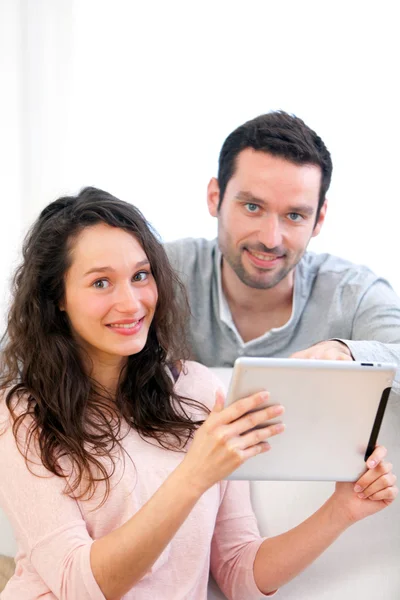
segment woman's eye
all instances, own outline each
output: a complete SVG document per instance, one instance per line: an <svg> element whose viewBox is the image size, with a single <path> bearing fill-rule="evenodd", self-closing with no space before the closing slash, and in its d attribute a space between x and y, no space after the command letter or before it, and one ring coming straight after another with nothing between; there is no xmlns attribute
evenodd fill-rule
<svg viewBox="0 0 400 600"><path fill-rule="evenodd" d="M149 272L147 271L141 271L134 275L133 280L134 281L143 281L147 279L149 275Z"/></svg>
<svg viewBox="0 0 400 600"><path fill-rule="evenodd" d="M94 288L99 289L104 289L108 288L109 284L109 283L106 279L102 279L96 281L92 284Z"/></svg>
<svg viewBox="0 0 400 600"><path fill-rule="evenodd" d="M298 222L302 220L304 218L298 213L293 212L288 214L289 219L294 222Z"/></svg>
<svg viewBox="0 0 400 600"><path fill-rule="evenodd" d="M258 208L259 208L257 204L253 203L246 203L246 205L245 205L248 211L253 213L256 212L257 212Z"/></svg>

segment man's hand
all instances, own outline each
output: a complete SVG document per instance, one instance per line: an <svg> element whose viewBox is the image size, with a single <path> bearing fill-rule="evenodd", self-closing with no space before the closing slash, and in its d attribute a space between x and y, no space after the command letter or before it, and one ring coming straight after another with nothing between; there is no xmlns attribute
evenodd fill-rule
<svg viewBox="0 0 400 600"><path fill-rule="evenodd" d="M349 361L353 360L350 350L344 343L334 340L328 340L316 344L304 350L295 353L290 356L290 358L310 359L329 360L338 360Z"/></svg>

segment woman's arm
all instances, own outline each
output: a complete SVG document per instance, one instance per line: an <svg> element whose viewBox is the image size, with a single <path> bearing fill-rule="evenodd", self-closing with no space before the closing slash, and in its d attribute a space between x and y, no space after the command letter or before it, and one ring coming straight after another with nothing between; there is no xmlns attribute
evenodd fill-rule
<svg viewBox="0 0 400 600"><path fill-rule="evenodd" d="M282 407L272 407L245 415L249 410L253 410L266 400L265 394L258 394L242 400L225 409L223 407L223 395L218 393L216 403L206 422L197 430L190 448L184 460L167 479L147 503L126 523L113 532L94 542L91 549L91 565L94 576L107 600L118 600L142 578L152 565L183 523L199 498L210 487L224 478L248 458L269 448L268 444L260 441L283 430L279 424L240 435L254 427L282 413Z"/></svg>
<svg viewBox="0 0 400 600"><path fill-rule="evenodd" d="M386 451L384 447L377 447L367 462L370 466L374 460L375 464L355 483L337 483L335 492L320 509L304 522L284 534L264 540L258 551L254 563L254 575L258 588L265 593L272 591L286 583L307 567L325 550L352 524L381 510L391 503L399 493L395 484L396 478L392 471L392 465L383 461Z"/></svg>
<svg viewBox="0 0 400 600"><path fill-rule="evenodd" d="M133 587L149 570L186 518L197 501L206 490L226 476L249 457L269 448L264 439L279 432L277 425L241 435L252 427L276 416L280 411L275 408L263 409L246 416L247 411L257 409L266 399L263 394L257 394L236 403L227 409L223 409L223 396L219 394L214 408L203 425L199 428L183 461L151 498L130 520L110 533L95 541L91 539L77 502L64 494L65 481L47 472L36 455L31 456L34 474L29 471L22 456L18 450L10 427L0 435L0 478L9 484L0 487L0 502L12 522L21 549L38 573L42 592L50 590L60 600L93 600L118 600Z"/></svg>

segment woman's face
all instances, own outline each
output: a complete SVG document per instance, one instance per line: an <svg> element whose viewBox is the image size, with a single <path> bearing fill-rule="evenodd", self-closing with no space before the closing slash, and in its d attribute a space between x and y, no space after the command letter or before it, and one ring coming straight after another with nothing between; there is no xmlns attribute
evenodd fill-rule
<svg viewBox="0 0 400 600"><path fill-rule="evenodd" d="M140 352L145 345L155 310L158 296L156 283L153 277L148 259L143 249L134 236L126 231L101 223L84 229L77 238L72 248L72 264L65 277L65 300L60 308L67 312L74 335L89 354L95 365L109 362L120 363L125 361L125 357Z"/></svg>

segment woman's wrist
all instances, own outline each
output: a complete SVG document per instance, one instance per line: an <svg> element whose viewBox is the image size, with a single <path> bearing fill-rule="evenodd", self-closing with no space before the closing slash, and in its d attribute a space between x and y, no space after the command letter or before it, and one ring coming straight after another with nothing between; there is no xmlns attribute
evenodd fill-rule
<svg viewBox="0 0 400 600"><path fill-rule="evenodd" d="M351 513L343 504L337 496L336 492L334 492L327 501L324 506L327 508L329 517L334 525L338 528L340 534L345 531L345 530L356 522Z"/></svg>
<svg viewBox="0 0 400 600"><path fill-rule="evenodd" d="M210 486L193 468L185 458L175 470L172 475L174 479L174 484L181 487L193 499L197 501L207 490Z"/></svg>

